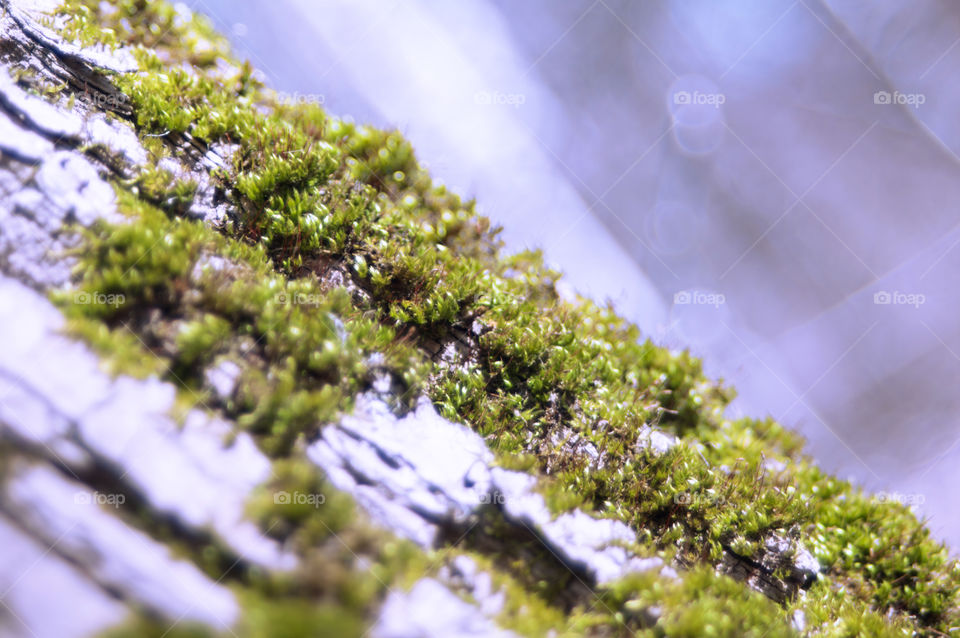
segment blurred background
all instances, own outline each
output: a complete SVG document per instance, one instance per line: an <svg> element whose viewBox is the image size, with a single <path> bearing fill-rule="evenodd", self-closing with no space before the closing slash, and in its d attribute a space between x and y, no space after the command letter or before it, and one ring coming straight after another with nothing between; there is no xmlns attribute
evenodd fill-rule
<svg viewBox="0 0 960 638"><path fill-rule="evenodd" d="M659 343L702 355L708 374L725 379L740 391L731 414L770 415L808 437L809 451L826 469L916 508L939 537L960 548L960 512L951 486L960 476L960 323L960 227L960 124L957 117L960 86L949 77L960 64L960 7L945 0L795 0L569 0L457 0L277 0L270 3L230 0L192 0L186 4L207 16L286 98L322 103L332 113L405 132L435 176L462 194L477 198L481 212L504 226L508 250L538 247L567 274L568 287L600 301L610 300Z"/></svg>

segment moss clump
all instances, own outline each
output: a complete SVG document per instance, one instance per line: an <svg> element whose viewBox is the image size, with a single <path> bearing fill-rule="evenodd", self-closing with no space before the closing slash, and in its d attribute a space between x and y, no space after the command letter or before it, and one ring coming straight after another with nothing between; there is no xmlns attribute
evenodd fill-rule
<svg viewBox="0 0 960 638"><path fill-rule="evenodd" d="M144 168L141 173L134 178L129 186L131 192L175 215L184 215L189 209L194 199L197 189L197 185L194 181L177 179L169 170L154 166Z"/></svg>
<svg viewBox="0 0 960 638"><path fill-rule="evenodd" d="M270 453L283 454L296 438L348 408L356 394L370 385L375 374L388 374L414 388L422 377L419 355L397 338L394 330L366 317L353 304L349 294L340 289L324 293L317 281L306 278L291 280L275 272L260 248L223 237L200 222L169 216L130 192L119 189L120 207L132 217L129 224L96 226L89 233L80 254L83 269L75 290L59 296L75 330L123 361L136 362L127 371L161 373L189 393L200 405L217 408L252 432L263 435L261 442ZM232 358L245 364L232 394L221 398L212 394L204 373L218 357ZM114 303L74 303L79 299L110 300Z"/></svg>
<svg viewBox="0 0 960 638"><path fill-rule="evenodd" d="M230 56L203 20L182 15L163 3L119 2L109 11L93 0L72 0L66 9L77 17L66 29L77 39L134 46L143 73L115 78L132 105L134 122L155 155L172 153L186 143L230 150L228 164L211 175L231 206L231 215L216 231L181 217L193 192L157 171L145 170L135 186L121 187L121 203L134 218L127 226L94 229L82 258L81 291L124 296L117 307L79 306L67 308L81 332L129 361L130 334L158 358L161 372L255 433L267 451L284 458L296 439L336 417L381 372L401 381L413 392L426 391L443 415L474 426L507 463L549 476L549 499L557 511L578 505L631 524L641 542L688 569L676 585L632 581L610 591L609 604L590 631L618 633L633 607L663 604L656 631L666 635L787 633L786 615L799 609L824 636L863 631L946 633L958 626L958 568L912 513L897 504L881 503L818 470L802 453L802 441L770 420L728 419L724 412L733 392L704 377L699 362L686 353L672 353L650 342L611 308L560 300L554 289L558 274L543 267L538 253L504 255L489 221L476 215L472 204L434 184L402 136L333 118L316 105L282 103L260 85L249 65L215 63ZM771 534L802 541L814 553L826 575L802 597L780 608L712 570L730 551L749 558ZM204 382L204 371L222 355L242 360L243 372L234 395L217 399ZM679 445L660 455L641 445L640 428L652 424L678 437ZM423 352L465 333L466 353L438 359ZM192 276L208 255L224 257L243 268ZM316 533L314 522L286 515L282 524L290 535Z"/></svg>

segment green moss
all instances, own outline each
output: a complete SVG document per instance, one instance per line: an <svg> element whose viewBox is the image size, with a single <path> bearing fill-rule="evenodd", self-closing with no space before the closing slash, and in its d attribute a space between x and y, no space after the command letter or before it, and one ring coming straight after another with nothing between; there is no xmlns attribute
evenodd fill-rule
<svg viewBox="0 0 960 638"><path fill-rule="evenodd" d="M28 67L8 67L10 77L22 88L28 92L49 102L56 104L67 91L68 85L64 82L51 81L37 73L36 69Z"/></svg>
<svg viewBox="0 0 960 638"><path fill-rule="evenodd" d="M65 2L58 13L61 20L47 23L49 27L59 26L61 35L67 39L81 45L100 45L112 48L120 46L135 46L162 52L170 65L183 63L202 68L210 67L218 57L229 56L226 39L219 35L204 17L180 10L173 4L148 0L119 0L103 6L91 1L75 1Z"/></svg>
<svg viewBox="0 0 960 638"><path fill-rule="evenodd" d="M296 534L301 550L314 546L343 531L353 520L353 503L349 497L330 488L319 476L314 465L302 460L284 459L274 463L272 479L256 492L250 504L251 518L278 540L285 540Z"/></svg>
<svg viewBox="0 0 960 638"><path fill-rule="evenodd" d="M757 593L746 589L739 583L726 576L719 576L709 569L696 568L687 572L681 580L666 579L647 574L630 577L604 595L603 604L623 610L622 617L624 622L629 622L632 614L642 614L651 609L659 612L655 630L649 629L638 635L648 636L695 637L699 636L772 638L778 636L795 636L795 632L783 622L782 612L776 604Z"/></svg>
<svg viewBox="0 0 960 638"><path fill-rule="evenodd" d="M144 168L140 174L133 180L130 188L131 192L175 215L183 215L188 211L196 194L197 186L195 182L187 180L179 180L167 170L153 166Z"/></svg>
<svg viewBox="0 0 960 638"><path fill-rule="evenodd" d="M466 556L476 564L479 570L492 574L492 583L494 592L502 592L504 604L496 619L499 626L523 636L533 637L552 635L561 638L584 635L586 628L609 626L611 618L602 612L597 612L589 607L565 611L559 607L550 605L540 596L530 591L528 587L519 580L500 569L491 557L481 553L468 551L455 554ZM446 557L453 560L453 554Z"/></svg>
<svg viewBox="0 0 960 638"><path fill-rule="evenodd" d="M216 634L205 626L184 622L171 627L166 623L152 619L144 615L134 615L117 627L111 628L99 635L103 638L213 638Z"/></svg>
<svg viewBox="0 0 960 638"><path fill-rule="evenodd" d="M241 635L250 638L300 638L307 636L321 638L360 637L367 633L366 620L364 616L346 614L341 606L331 605L320 605L304 600L296 600L265 603L260 599L253 597L248 601L244 601L244 618L238 629Z"/></svg>
<svg viewBox="0 0 960 638"><path fill-rule="evenodd" d="M592 622L617 632L635 607L662 605L661 635L757 635L787 633L786 613L799 608L828 636L871 631L947 632L958 625L958 568L912 513L897 504L875 502L847 483L826 476L802 455L802 440L770 420L728 419L724 413L733 391L705 377L696 358L657 347L608 307L560 300L554 287L559 275L543 266L539 253L503 254L489 221L476 215L473 205L433 183L402 136L334 118L315 105L282 103L258 83L250 65L214 65L217 56L229 59L224 43L203 20L179 17L165 2L119 2L110 14L98 2L73 0L67 31L76 39L134 46L143 72L114 79L132 103L135 122L154 158L173 153L188 135L195 143L234 148L228 167L211 175L231 204L231 216L218 230L181 218L196 189L150 167L120 189L121 206L133 219L127 226L94 228L80 257L79 292L123 297L119 304L75 304L69 294L61 299L76 331L129 367L139 354L147 362L139 372L157 371L253 432L264 449L283 459L298 440L350 408L352 398L383 372L407 385L406 399L425 390L444 416L469 424L483 435L505 465L550 476L543 489L554 512L579 506L632 525L641 544L689 568L677 583L629 581L611 591L608 606L573 615L585 632ZM815 554L826 576L785 610L711 570L728 550L752 556L771 533L799 540ZM213 397L203 374L218 357L233 357L244 367L236 393L225 399ZM324 539L312 512L263 512L262 523L276 522L289 538ZM453 363L433 361L418 346L447 339L467 331L469 356ZM651 424L679 437L679 444L662 455L640 446L640 427ZM243 268L193 274L209 255L222 256ZM554 442L574 436L597 452L594 456ZM351 292L329 285L331 270L346 276ZM523 583L533 596L554 613L550 596ZM784 471L767 471L771 459L785 463Z"/></svg>
<svg viewBox="0 0 960 638"><path fill-rule="evenodd" d="M126 371L137 373L159 372L208 408L215 404L247 429L262 436L261 442L271 453L282 454L300 434L306 433L350 406L353 396L370 385L375 374L389 373L413 387L422 381L422 364L413 349L397 340L394 330L364 316L344 290L323 291L316 279L289 280L277 274L260 248L229 239L199 222L167 215L127 190L119 189L119 205L131 218L130 222L114 226L102 224L90 230L81 252L77 288L57 296L76 333L98 346ZM245 363L235 394L223 400L210 396L203 373L221 355ZM217 260L237 266L226 272Z"/></svg>

